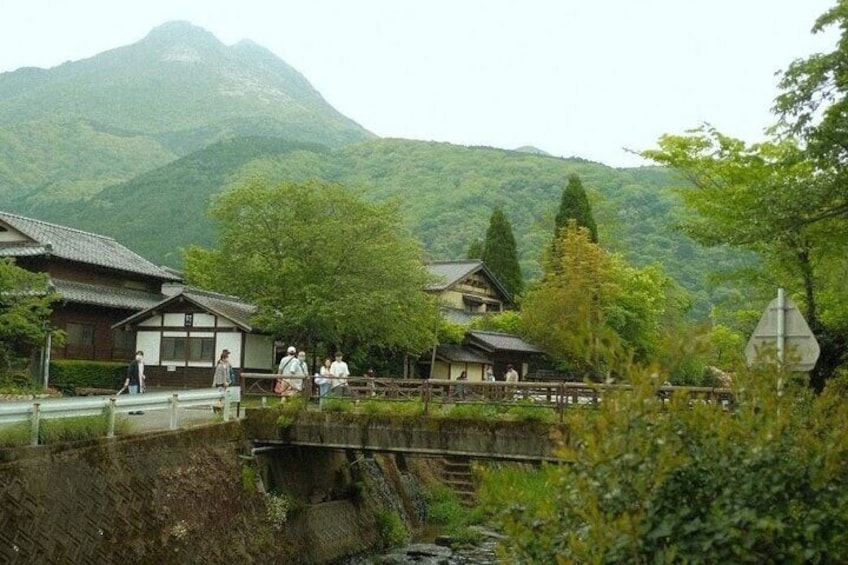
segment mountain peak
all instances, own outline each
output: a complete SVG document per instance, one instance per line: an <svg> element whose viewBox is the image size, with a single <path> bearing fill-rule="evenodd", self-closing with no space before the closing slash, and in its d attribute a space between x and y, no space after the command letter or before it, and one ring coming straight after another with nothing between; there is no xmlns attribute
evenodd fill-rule
<svg viewBox="0 0 848 565"><path fill-rule="evenodd" d="M212 33L201 27L195 25L188 21L180 20L175 20L164 23L152 29L142 41L148 43L177 44L210 45L219 47L223 45Z"/></svg>

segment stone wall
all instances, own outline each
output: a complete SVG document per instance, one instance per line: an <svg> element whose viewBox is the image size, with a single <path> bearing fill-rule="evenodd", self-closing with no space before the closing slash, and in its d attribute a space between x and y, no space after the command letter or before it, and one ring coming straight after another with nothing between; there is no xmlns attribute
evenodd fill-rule
<svg viewBox="0 0 848 565"><path fill-rule="evenodd" d="M370 549L379 543L374 525L375 504L380 503L359 470L364 467L360 454L301 449L258 454L253 458L239 423L230 423L181 431L63 445L0 450L0 563L270 563L323 563ZM265 495L250 478L256 469L267 488L284 494L295 504L284 524L269 520ZM397 469L392 457L381 462L383 468Z"/></svg>

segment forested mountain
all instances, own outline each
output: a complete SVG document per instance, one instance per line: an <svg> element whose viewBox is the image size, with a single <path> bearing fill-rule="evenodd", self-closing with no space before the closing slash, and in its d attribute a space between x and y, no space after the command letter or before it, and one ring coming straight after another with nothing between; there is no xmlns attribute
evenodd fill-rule
<svg viewBox="0 0 848 565"><path fill-rule="evenodd" d="M208 32L185 22L170 22L154 29L141 41L79 61L68 62L51 69L25 68L0 75L0 199L13 202L14 208L25 209L31 203L57 199L68 200L91 196L106 186L126 180L223 139L248 135L274 136L331 146L373 138L372 134L331 107L301 74L261 46L245 41L227 47Z"/></svg>
<svg viewBox="0 0 848 565"><path fill-rule="evenodd" d="M43 204L36 209L37 216L115 237L152 260L179 267L180 249L191 244L212 245L215 240L211 225L204 212L211 198L232 185L257 176L271 181L321 179L341 183L373 199L400 198L408 227L434 259L462 258L471 240L483 237L494 206L502 206L514 229L523 271L531 278L538 273L540 252L553 236L555 214L569 174L578 173L591 198L599 227L601 245L622 253L638 265L661 261L671 275L698 296L699 310L705 310L710 300L703 274L730 260L726 252L704 250L672 230L679 203L667 187L674 179L663 169L616 169L580 159L564 159L497 149L395 139L382 139L333 148L269 138L241 138L221 142L129 181L106 189L91 199L75 203Z"/></svg>
<svg viewBox="0 0 848 565"><path fill-rule="evenodd" d="M593 205L602 246L622 253L638 266L657 261L697 297L702 314L712 301L705 289L704 274L729 261L723 251L705 251L671 229L679 209L678 199L667 188L673 179L665 169L615 169L586 160L556 158L532 146L510 150L395 139L379 139L332 108L302 75L262 47L246 41L227 47L206 31L181 21L159 26L139 42L47 70L27 68L0 75L0 199L5 210L110 235L154 261L180 268L182 249L192 244L212 246L215 233L205 213L211 198L235 184L255 176L274 181L320 179L340 183L376 200L397 197L402 203L405 223L433 259L463 258L472 240L483 238L493 209L501 207L513 227L523 273L529 281L540 272L539 256L554 234L554 217L569 174L579 175Z"/></svg>

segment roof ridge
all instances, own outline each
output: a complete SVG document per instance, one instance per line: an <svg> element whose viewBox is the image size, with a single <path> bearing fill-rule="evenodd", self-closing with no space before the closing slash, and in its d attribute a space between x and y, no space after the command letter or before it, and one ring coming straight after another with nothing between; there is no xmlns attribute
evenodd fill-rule
<svg viewBox="0 0 848 565"><path fill-rule="evenodd" d="M457 259L455 260L436 260L428 261L424 264L432 265L433 264L461 263L482 263L482 259Z"/></svg>
<svg viewBox="0 0 848 565"><path fill-rule="evenodd" d="M248 304L244 299L238 296L224 293L222 293L188 285L186 285L182 292L185 293L187 292L211 297L221 297L230 299Z"/></svg>
<svg viewBox="0 0 848 565"><path fill-rule="evenodd" d="M57 228L103 239L117 242L114 238L100 234L85 231L80 229L53 223L38 219L19 215L8 212L0 211L0 216L10 216L14 218L26 221L33 222Z"/></svg>

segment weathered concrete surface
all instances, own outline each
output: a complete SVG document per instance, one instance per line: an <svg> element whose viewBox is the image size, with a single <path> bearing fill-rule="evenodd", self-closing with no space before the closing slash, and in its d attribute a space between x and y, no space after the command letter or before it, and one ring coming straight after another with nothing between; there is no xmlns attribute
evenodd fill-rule
<svg viewBox="0 0 848 565"><path fill-rule="evenodd" d="M567 437L566 428L562 425L530 421L491 421L395 416L388 417L360 414L304 411L296 414L293 423L282 426L277 422L278 411L257 409L249 411L247 420L248 434L254 441L280 444L390 452L400 452L424 455L449 455L523 461L557 460L555 450Z"/></svg>
<svg viewBox="0 0 848 565"><path fill-rule="evenodd" d="M245 467L263 467L240 457L251 452L239 422L178 431L55 445L0 450L0 563L98 564L103 563L327 563L346 555L368 550L375 542L373 507L356 500L335 498L349 493L348 476L338 471L350 464L343 455L307 457L300 453L289 453L288 468L300 471L276 476L277 488L294 502L285 524L269 522L265 496L244 482ZM335 490L312 505L305 494L316 490L307 484L310 477L335 477ZM324 541L323 534L331 530L333 538Z"/></svg>

